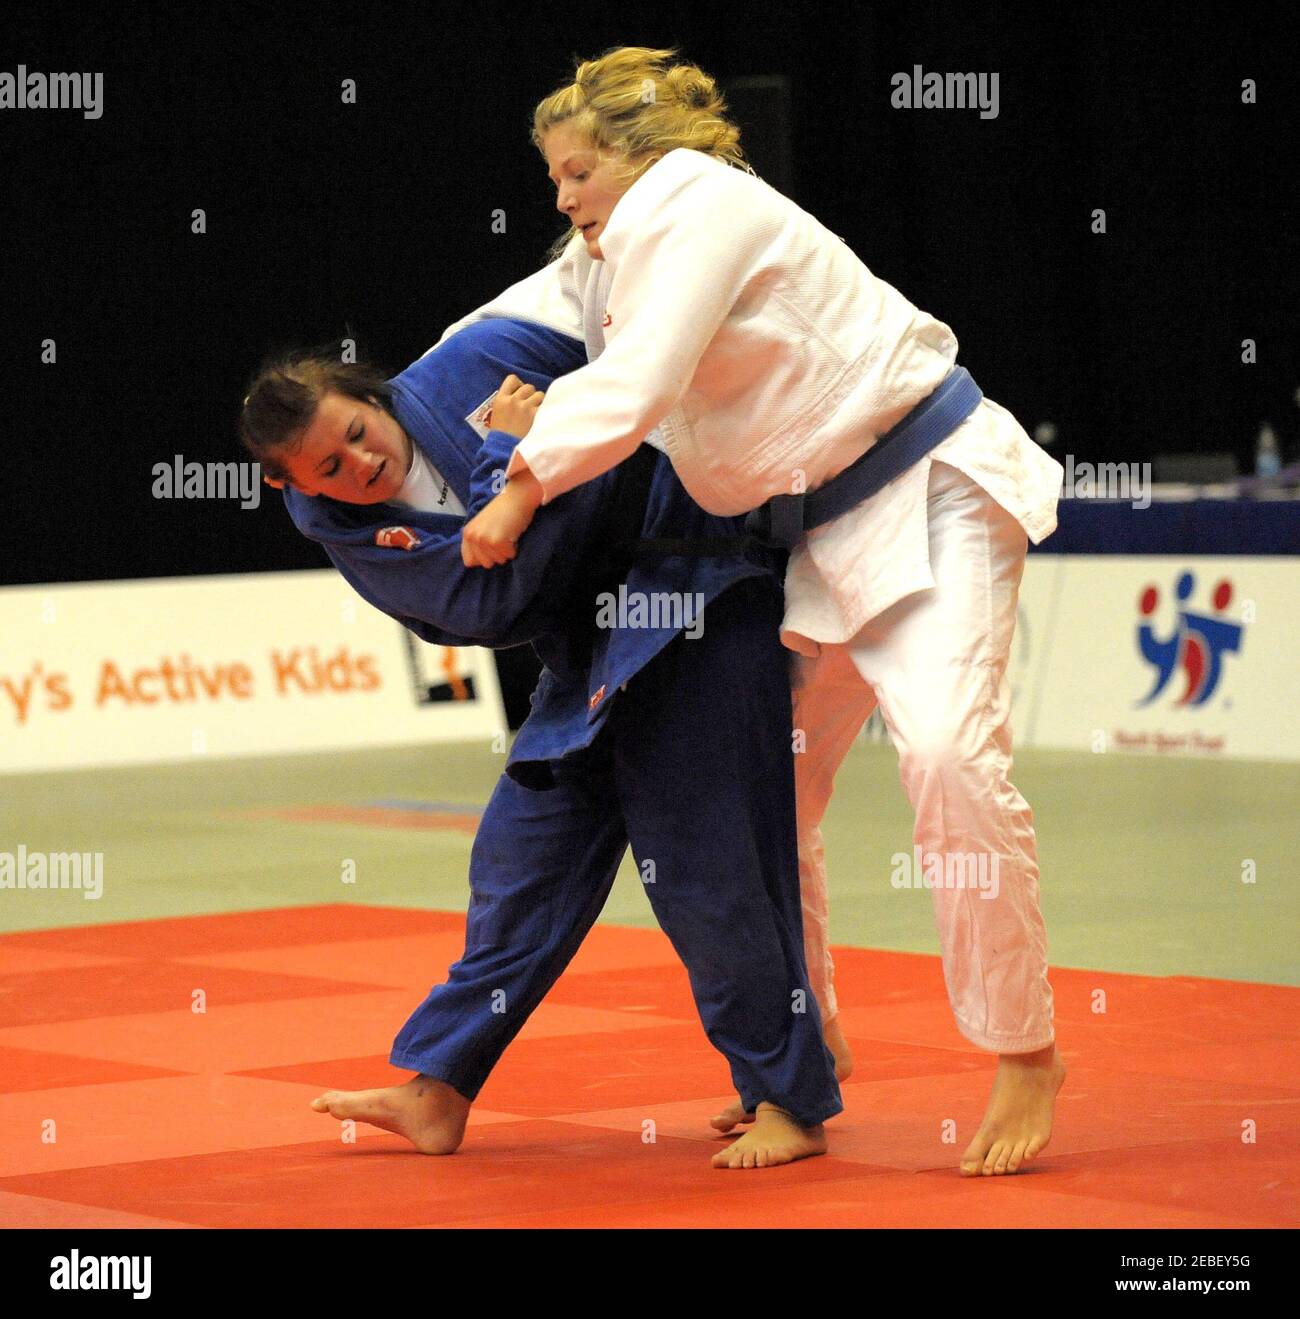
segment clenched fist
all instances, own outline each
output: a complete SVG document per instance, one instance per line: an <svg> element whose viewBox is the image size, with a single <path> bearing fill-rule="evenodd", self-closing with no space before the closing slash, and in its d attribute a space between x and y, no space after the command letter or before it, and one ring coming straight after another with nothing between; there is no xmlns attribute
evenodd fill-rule
<svg viewBox="0 0 1300 1319"><path fill-rule="evenodd" d="M523 382L513 374L509 374L504 380L493 401L487 421L490 428L500 430L519 438L527 435L537 411L544 399L544 393L533 386Z"/></svg>
<svg viewBox="0 0 1300 1319"><path fill-rule="evenodd" d="M462 533L462 560L467 567L493 567L513 559L516 553L516 542L528 527L542 502L543 492L541 484L526 468L510 478L504 489L464 526Z"/></svg>

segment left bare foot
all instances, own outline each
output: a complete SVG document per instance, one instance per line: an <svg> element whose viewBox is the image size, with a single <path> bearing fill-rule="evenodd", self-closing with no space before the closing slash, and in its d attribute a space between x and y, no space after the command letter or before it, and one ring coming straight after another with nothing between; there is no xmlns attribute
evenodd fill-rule
<svg viewBox="0 0 1300 1319"><path fill-rule="evenodd" d="M1066 1070L1057 1048L1053 1045L1034 1053L1001 1055L987 1110L979 1130L962 1155L959 1168L963 1176L999 1175L1017 1172L1023 1163L1033 1159L1049 1142L1056 1096L1065 1078Z"/></svg>
<svg viewBox="0 0 1300 1319"><path fill-rule="evenodd" d="M720 1169L749 1169L775 1166L826 1153L827 1145L823 1125L804 1127L799 1125L790 1114L770 1103L761 1102L752 1120L752 1127L728 1147L712 1157L712 1167Z"/></svg>
<svg viewBox="0 0 1300 1319"><path fill-rule="evenodd" d="M363 1121L407 1138L421 1153L441 1155L453 1153L462 1142L471 1104L450 1086L434 1077L416 1075L403 1085L351 1092L330 1090L310 1102L316 1112L329 1114L340 1120Z"/></svg>

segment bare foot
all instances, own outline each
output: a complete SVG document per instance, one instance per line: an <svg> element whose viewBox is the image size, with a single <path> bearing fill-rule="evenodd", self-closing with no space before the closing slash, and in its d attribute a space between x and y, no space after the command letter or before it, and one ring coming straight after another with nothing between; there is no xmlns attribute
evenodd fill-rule
<svg viewBox="0 0 1300 1319"><path fill-rule="evenodd" d="M755 1121L755 1112L745 1110L743 1103L738 1099L710 1120L710 1125L719 1132L728 1132L738 1125L751 1124Z"/></svg>
<svg viewBox="0 0 1300 1319"><path fill-rule="evenodd" d="M826 1153L827 1145L823 1125L804 1127L798 1124L790 1114L770 1103L761 1102L751 1128L726 1148L712 1157L712 1167L720 1169L749 1169L775 1166Z"/></svg>
<svg viewBox="0 0 1300 1319"><path fill-rule="evenodd" d="M1056 1048L1054 1044L1034 1053L1001 1055L987 1110L980 1128L960 1159L960 1172L966 1176L1014 1174L1024 1163L1030 1161L1047 1145L1050 1139L1055 1098L1065 1078L1066 1069Z"/></svg>
<svg viewBox="0 0 1300 1319"><path fill-rule="evenodd" d="M338 1119L362 1121L406 1137L420 1152L427 1154L449 1154L455 1152L462 1140L471 1103L445 1083L421 1074L400 1086L351 1092L328 1091L312 1101L310 1106L317 1112L328 1113Z"/></svg>
<svg viewBox="0 0 1300 1319"><path fill-rule="evenodd" d="M825 1043L834 1057L834 1069L837 1082L845 1082L853 1073L853 1059L851 1050L838 1024L838 1018L834 1018L823 1026ZM721 1132L729 1132L738 1125L754 1123L755 1114L746 1110L738 1098L710 1120L710 1126Z"/></svg>

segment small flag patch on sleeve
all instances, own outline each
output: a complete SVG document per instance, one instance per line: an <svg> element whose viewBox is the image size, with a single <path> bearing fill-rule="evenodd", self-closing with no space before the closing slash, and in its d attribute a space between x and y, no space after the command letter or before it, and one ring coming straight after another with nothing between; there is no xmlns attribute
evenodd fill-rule
<svg viewBox="0 0 1300 1319"><path fill-rule="evenodd" d="M387 547L398 548L409 551L418 547L421 543L419 538L411 528L404 526L395 526L377 530L375 534L375 544L381 547Z"/></svg>
<svg viewBox="0 0 1300 1319"><path fill-rule="evenodd" d="M481 439L486 439L488 432L491 428L491 418L492 406L496 397L495 389L465 420L479 435Z"/></svg>

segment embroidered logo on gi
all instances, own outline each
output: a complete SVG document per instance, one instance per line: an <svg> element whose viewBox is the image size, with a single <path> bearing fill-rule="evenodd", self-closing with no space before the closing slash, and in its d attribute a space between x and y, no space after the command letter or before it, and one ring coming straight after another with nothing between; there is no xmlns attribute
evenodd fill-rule
<svg viewBox="0 0 1300 1319"><path fill-rule="evenodd" d="M493 391L474 411L465 418L466 423L479 435L481 439L486 439L491 426L492 405L496 396L496 391Z"/></svg>
<svg viewBox="0 0 1300 1319"><path fill-rule="evenodd" d="M380 547L399 548L409 551L420 546L421 541L411 528L403 526L398 526L379 529L375 534L375 544Z"/></svg>
<svg viewBox="0 0 1300 1319"><path fill-rule="evenodd" d="M606 310L602 320L602 328L608 328L612 323L612 318L608 310Z"/></svg>
<svg viewBox="0 0 1300 1319"><path fill-rule="evenodd" d="M1181 706L1202 706L1214 694L1220 680L1222 654L1239 652L1243 627L1220 618L1190 612L1183 606L1195 588L1195 577L1186 570L1178 579L1175 589L1178 606L1174 629L1166 640L1158 640L1149 621L1140 622L1136 632L1141 655L1156 669L1156 684L1138 706L1150 704L1165 688L1177 667L1182 666L1187 680L1186 689L1174 704ZM1232 584L1225 578L1216 585L1212 597L1214 611L1221 614L1232 601ZM1139 610L1144 619L1150 619L1157 607L1159 596L1156 587L1148 585L1139 599Z"/></svg>
<svg viewBox="0 0 1300 1319"><path fill-rule="evenodd" d="M605 685L602 685L591 697L589 703L589 710L594 710L603 698L606 690Z"/></svg>

